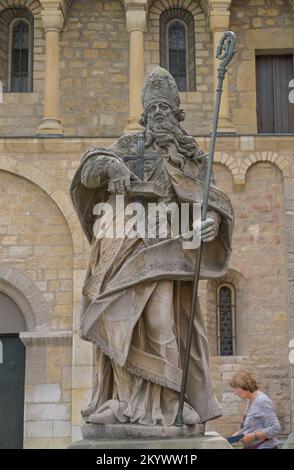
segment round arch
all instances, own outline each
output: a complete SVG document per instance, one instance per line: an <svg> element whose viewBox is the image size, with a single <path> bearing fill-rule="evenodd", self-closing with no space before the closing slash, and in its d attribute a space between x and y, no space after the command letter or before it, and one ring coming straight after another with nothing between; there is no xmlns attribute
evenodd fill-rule
<svg viewBox="0 0 294 470"><path fill-rule="evenodd" d="M0 14L4 11L10 9L17 9L21 8L25 9L29 11L35 16L40 15L41 13L41 5L39 1L37 0L0 0Z"/></svg>
<svg viewBox="0 0 294 470"><path fill-rule="evenodd" d="M183 9L189 12L194 16L199 15L204 15L204 9L201 0L196 0L188 2L185 0L179 0L175 3L174 0L166 0L164 3L159 0L153 0L150 5L150 11L149 9L150 14L156 14L160 15L161 12L168 9L176 7L177 8Z"/></svg>
<svg viewBox="0 0 294 470"><path fill-rule="evenodd" d="M58 188L52 180L54 179L47 178L45 173L38 169L24 166L22 161L19 165L14 159L7 157L0 160L0 171L6 171L14 175L22 177L39 187L42 190L52 199L62 214L69 229L73 245L74 253L75 254L82 251L83 243L83 236L80 229L78 220L69 196L63 191Z"/></svg>
<svg viewBox="0 0 294 470"><path fill-rule="evenodd" d="M284 177L288 176L289 169L290 163L286 157L282 156L275 152L267 151L263 151L265 152L260 152L254 153L242 159L242 163L239 171L239 175L245 179L248 171L250 167L256 163L263 162L271 163L277 166L281 172Z"/></svg>
<svg viewBox="0 0 294 470"><path fill-rule="evenodd" d="M235 298L236 322L235 328L236 336L236 346L235 355L246 355L248 351L248 280L238 271L233 269L229 269L226 276L216 279L207 281L207 312L208 334L209 342L212 355L217 355L217 294L220 287L226 285L233 286Z"/></svg>
<svg viewBox="0 0 294 470"><path fill-rule="evenodd" d="M40 292L29 278L22 272L8 265L2 264L0 267L0 292L4 293L13 300L23 314L26 323L27 331L32 331L44 325L48 324L49 320L49 310L48 305Z"/></svg>

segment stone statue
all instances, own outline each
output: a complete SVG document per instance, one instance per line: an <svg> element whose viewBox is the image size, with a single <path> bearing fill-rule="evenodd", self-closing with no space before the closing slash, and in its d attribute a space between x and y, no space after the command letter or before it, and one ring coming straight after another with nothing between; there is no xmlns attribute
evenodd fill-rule
<svg viewBox="0 0 294 470"><path fill-rule="evenodd" d="M82 312L80 327L81 337L97 345L97 376L91 404L82 413L86 422L101 424L127 423L170 426L174 424L177 412L196 254L197 249L184 249L181 237L149 238L144 236L115 238L94 236L93 229L98 215L94 208L98 202L106 202L115 210L116 195L125 195L124 204L135 201L146 205L151 202L201 203L208 159L194 140L181 126L184 117L176 84L172 76L164 69L158 67L147 77L142 94L143 112L140 123L144 128L143 133L122 135L110 148L92 148L84 156L71 185L71 196L84 231L91 245L89 264L83 289ZM219 417L222 413L216 398L209 374L207 338L199 306L195 318L188 381L183 416L184 425L192 425ZM207 280L225 275L229 259L233 221L233 212L229 198L212 183L210 192L208 217L201 225L201 232L204 243L200 277ZM109 222L115 222L116 214ZM127 214L121 219L126 222Z"/></svg>

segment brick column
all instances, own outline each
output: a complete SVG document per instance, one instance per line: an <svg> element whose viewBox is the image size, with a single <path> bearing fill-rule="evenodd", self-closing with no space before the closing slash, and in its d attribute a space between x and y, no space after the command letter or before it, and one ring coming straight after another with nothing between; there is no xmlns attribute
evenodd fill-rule
<svg viewBox="0 0 294 470"><path fill-rule="evenodd" d="M217 84L217 70L219 65L219 61L216 57L217 48L220 40L223 35L229 28L230 10L231 0L210 0L209 21L209 26L213 36L214 69L214 91L216 90ZM227 75L223 83L223 90L220 110L218 132L224 132L235 133L236 131L230 119L229 108L228 76Z"/></svg>
<svg viewBox="0 0 294 470"><path fill-rule="evenodd" d="M45 73L45 85L44 108L44 116L42 122L37 131L37 134L54 135L63 135L63 127L62 127L59 115L59 83L60 79L59 74L59 36L64 23L64 18L61 10L54 8L47 8L42 11L42 23L45 31L46 39Z"/></svg>
<svg viewBox="0 0 294 470"><path fill-rule="evenodd" d="M144 33L146 29L147 19L147 14L146 10L147 2L146 0L133 1L129 0L125 0L126 14L126 26L129 33L130 40L129 53L129 110L128 123L126 127L126 131L137 131L141 129L138 121L143 110L141 103L141 93L144 82Z"/></svg>

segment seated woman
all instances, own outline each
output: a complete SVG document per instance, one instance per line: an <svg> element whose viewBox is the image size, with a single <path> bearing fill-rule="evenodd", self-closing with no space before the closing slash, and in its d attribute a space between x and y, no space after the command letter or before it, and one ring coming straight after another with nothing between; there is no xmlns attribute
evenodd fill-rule
<svg viewBox="0 0 294 470"><path fill-rule="evenodd" d="M240 430L233 435L244 434L244 436L240 441L246 449L268 449L277 448L278 442L276 437L279 433L281 429L273 404L269 397L264 392L260 391L256 381L250 373L246 371L241 371L233 376L230 385L233 389L235 394L239 396L243 400L248 400Z"/></svg>

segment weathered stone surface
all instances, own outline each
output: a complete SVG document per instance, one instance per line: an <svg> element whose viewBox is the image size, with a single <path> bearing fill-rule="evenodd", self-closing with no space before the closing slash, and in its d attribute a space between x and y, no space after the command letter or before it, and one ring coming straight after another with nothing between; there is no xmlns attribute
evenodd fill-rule
<svg viewBox="0 0 294 470"><path fill-rule="evenodd" d="M127 424L105 425L90 424L82 426L82 435L84 439L96 440L103 439L128 439L169 438L184 437L200 435L204 435L204 425L200 424L192 426L183 425L182 427L170 426L146 426L135 424Z"/></svg>
<svg viewBox="0 0 294 470"><path fill-rule="evenodd" d="M187 437L169 438L161 439L157 438L151 439L146 438L142 439L118 439L120 440L112 439L103 439L99 440L89 439L85 439L75 442L69 446L69 449L232 449L231 445L223 438L214 432L207 432L205 436Z"/></svg>
<svg viewBox="0 0 294 470"><path fill-rule="evenodd" d="M128 96L128 61L129 37L125 25L125 14L122 3L118 0L110 2L106 0L99 1L91 0L87 1L87 8L83 7L85 1L79 0L72 3L68 20L61 39L61 61L64 62L64 67L61 71L61 112L66 135L87 135L106 136L119 135L123 130L127 120Z"/></svg>

